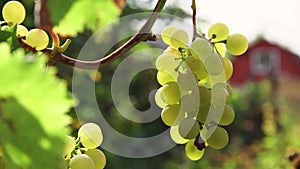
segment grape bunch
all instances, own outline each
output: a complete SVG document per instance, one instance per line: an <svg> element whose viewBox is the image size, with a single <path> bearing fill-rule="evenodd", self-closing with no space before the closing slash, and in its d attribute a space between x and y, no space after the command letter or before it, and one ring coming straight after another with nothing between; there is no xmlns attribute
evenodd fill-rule
<svg viewBox="0 0 300 169"><path fill-rule="evenodd" d="M45 49L48 46L49 42L49 37L47 33L43 30L38 28L31 29L30 31L23 25L20 24L24 21L26 15L26 11L23 5L23 4L18 1L8 1L4 6L2 10L2 14L4 21L5 22L1 22L1 26L0 35L2 31L3 32L15 32L15 35L19 38L26 44L32 48L38 51Z"/></svg>
<svg viewBox="0 0 300 169"><path fill-rule="evenodd" d="M248 41L242 34L235 34L229 35L229 29L224 23L216 23L211 26L208 31L208 38L202 37L196 38L188 47L189 37L187 32L174 26L168 26L162 31L161 38L169 46L161 55L157 57L155 65L157 70L157 81L161 86L157 91L155 95L156 104L162 109L161 118L164 124L170 127L170 135L172 140L178 144L185 144L185 152L188 158L194 161L199 160L203 155L206 148L210 148L219 150L225 147L229 141L229 136L224 127L229 125L234 121L235 115L234 111L228 102L232 95L232 91L230 86L227 82L232 75L233 69L231 61L226 57L226 53L236 56L243 54L248 49Z"/></svg>
<svg viewBox="0 0 300 169"><path fill-rule="evenodd" d="M67 136L67 142L64 149L64 161L62 161L62 165L61 169L65 169L69 167L69 169L102 169L105 167L106 163L106 158L103 152L99 149L96 148L99 147L103 141L103 136L101 128L96 124L94 123L87 123L83 125L79 129L78 133L78 137L77 139L73 138L75 137Z"/></svg>

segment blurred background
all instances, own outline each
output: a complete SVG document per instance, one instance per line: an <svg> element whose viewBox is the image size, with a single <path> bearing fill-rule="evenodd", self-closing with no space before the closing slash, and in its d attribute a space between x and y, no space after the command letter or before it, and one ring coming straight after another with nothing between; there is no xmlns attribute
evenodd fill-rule
<svg viewBox="0 0 300 169"><path fill-rule="evenodd" d="M234 72L230 83L233 88L233 96L230 102L234 109L236 114L235 122L226 128L230 135L230 143L226 148L220 151L212 150L207 151L201 160L193 162L186 157L184 151L184 145L178 145L169 151L154 157L142 159L133 159L117 156L104 150L108 162L106 168L111 169L121 168L128 169L152 168L169 169L233 169L241 168L248 169L285 169L292 168L293 162L289 160L289 156L300 151L300 103L300 47L298 42L300 26L297 19L300 14L296 7L300 5L298 0L280 0L276 1L262 0L249 1L227 0L202 0L197 2L198 6L198 20L200 31L205 33L209 25L215 22L225 22L233 32L238 32L246 35L250 41L250 48L244 55L231 59L234 65ZM86 80L96 83L95 90L99 106L106 119L116 130L129 136L144 137L153 136L169 128L163 124L159 118L151 123L134 123L121 116L114 106L110 92L112 75L117 66L122 60L122 58L97 71L78 70ZM132 80L129 91L131 101L138 110L147 110L150 106L148 98L150 91L159 88L156 78L156 70L147 70L141 72ZM191 22L191 1L168 0L167 5L163 12L178 16ZM127 0L126 4L120 10L120 17L153 9L156 1L148 0ZM95 32L90 29L85 29L72 38L72 43L66 54L76 57L87 39ZM34 28L34 0L23 0L22 2L27 8L27 17L24 24L29 28ZM58 76L66 80L71 88L72 82L73 68L57 63L53 65L59 69ZM160 41L156 43L142 43L129 51L127 55L144 48L149 48L153 45L162 45ZM75 133L79 126L74 110L68 113L74 118L72 126ZM104 37L106 42L118 35L117 31L114 35ZM1 9L7 0L0 2ZM89 115L89 110L81 112ZM127 27L123 29L137 29ZM173 18L166 18L167 21ZM121 3L125 1L115 1Z"/></svg>

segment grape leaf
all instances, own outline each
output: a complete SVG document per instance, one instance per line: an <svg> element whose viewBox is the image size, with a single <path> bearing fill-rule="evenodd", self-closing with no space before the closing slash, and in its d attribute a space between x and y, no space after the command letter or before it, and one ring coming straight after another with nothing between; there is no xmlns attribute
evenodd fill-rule
<svg viewBox="0 0 300 169"><path fill-rule="evenodd" d="M120 11L113 1L107 0L101 0L97 1L91 0L77 0L72 2L68 1L64 2L64 1L49 0L48 4L53 24L58 23L54 28L54 30L63 36L75 36L79 33L83 32L85 28L90 30L95 31L105 25L118 18ZM67 2L69 9L63 8L64 14L59 11L61 6L65 6ZM59 18L59 22L58 21Z"/></svg>
<svg viewBox="0 0 300 169"><path fill-rule="evenodd" d="M0 99L5 101L0 102L0 141L4 151L4 155L13 169L18 166L24 169L51 169L55 168L57 159L62 155L62 151L65 139L69 132L67 126L70 122L70 118L65 114L72 107L73 103L67 91L67 86L65 82L55 77L55 69L51 68L45 69L46 58L38 55L26 56L23 49L16 50L11 54L9 45L6 43L0 43L0 71L2 72L0 78ZM35 59L27 59L32 57Z"/></svg>

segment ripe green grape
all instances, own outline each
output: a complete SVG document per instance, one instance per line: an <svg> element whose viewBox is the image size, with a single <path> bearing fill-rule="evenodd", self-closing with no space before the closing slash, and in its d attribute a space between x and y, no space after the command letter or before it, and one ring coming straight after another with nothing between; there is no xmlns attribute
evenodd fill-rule
<svg viewBox="0 0 300 169"><path fill-rule="evenodd" d="M206 78L208 75L206 70L202 62L202 61L199 60L194 57L187 57L184 62L187 67L188 65L188 67L197 78L198 80Z"/></svg>
<svg viewBox="0 0 300 169"><path fill-rule="evenodd" d="M157 80L160 85L164 85L169 82L175 82L175 79L166 71L160 70L162 71L158 71L157 73L157 77L156 75Z"/></svg>
<svg viewBox="0 0 300 169"><path fill-rule="evenodd" d="M231 77L233 73L233 67L232 63L227 57L223 57L224 67L224 69L226 80L229 80Z"/></svg>
<svg viewBox="0 0 300 169"><path fill-rule="evenodd" d="M168 45L170 45L170 39L172 32L177 28L174 26L168 26L166 27L165 27L161 34L161 37L164 43Z"/></svg>
<svg viewBox="0 0 300 169"><path fill-rule="evenodd" d="M215 43L214 45L216 52L222 56L223 57L225 57L226 53L226 49L224 43Z"/></svg>
<svg viewBox="0 0 300 169"><path fill-rule="evenodd" d="M197 108L198 106L199 108L199 97L196 97L196 95L187 94L187 95L182 96L181 101L181 110L184 112L190 113L195 111Z"/></svg>
<svg viewBox="0 0 300 169"><path fill-rule="evenodd" d="M21 25L17 25L17 29L16 33L18 37L25 37L28 32L28 30L25 26Z"/></svg>
<svg viewBox="0 0 300 169"><path fill-rule="evenodd" d="M169 75L175 79L177 79L178 74L175 69L180 65L181 61L174 56L174 55L167 53L162 53L156 60L156 64L155 62L156 69L160 71L164 71L168 73Z"/></svg>
<svg viewBox="0 0 300 169"><path fill-rule="evenodd" d="M182 137L186 139L191 139L196 137L199 133L200 127L197 121L191 118L187 118L183 120L182 120L180 124L179 125L179 132Z"/></svg>
<svg viewBox="0 0 300 169"><path fill-rule="evenodd" d="M204 154L204 149L200 150L194 145L195 139L196 138L192 139L189 141L188 142L185 147L185 151L186 155L189 159L193 161L197 161L197 160L201 159Z"/></svg>
<svg viewBox="0 0 300 169"><path fill-rule="evenodd" d="M187 44L189 39L188 36L187 32L185 30L181 29L177 29L173 31L170 37L170 46L176 49L177 49L181 47L186 47Z"/></svg>
<svg viewBox="0 0 300 169"><path fill-rule="evenodd" d="M70 159L72 151L75 149L76 143L75 138L70 136L67 136L67 141L64 147L63 152L65 159L68 159L66 160Z"/></svg>
<svg viewBox="0 0 300 169"><path fill-rule="evenodd" d="M215 105L222 105L228 100L226 100L228 96L228 92L226 88L226 83L222 82L217 82L219 83L214 84L211 89L212 97L212 104Z"/></svg>
<svg viewBox="0 0 300 169"><path fill-rule="evenodd" d="M95 169L95 166L93 161L88 155L84 154L81 154L77 155L71 158L69 165L70 169Z"/></svg>
<svg viewBox="0 0 300 169"><path fill-rule="evenodd" d="M206 105L202 107L199 107L198 114L197 113L197 118L196 118L198 122L202 123L203 124L204 124L208 115L210 108L211 105L209 104Z"/></svg>
<svg viewBox="0 0 300 169"><path fill-rule="evenodd" d="M178 104L179 102L181 97L181 93L179 88L176 82L170 82L166 84L162 87L162 99L165 103L170 105L174 104Z"/></svg>
<svg viewBox="0 0 300 169"><path fill-rule="evenodd" d="M165 49L163 53L165 53L170 54L174 56L174 58L181 58L181 54L178 49L173 49L175 48L167 47L169 48Z"/></svg>
<svg viewBox="0 0 300 169"><path fill-rule="evenodd" d="M215 53L211 53L211 55L204 61L204 65L209 75L214 76L216 76L220 74L224 73L223 65L223 61L221 56Z"/></svg>
<svg viewBox="0 0 300 169"><path fill-rule="evenodd" d="M33 48L35 48L37 50L41 50L45 49L48 45L49 41L49 38L46 32L40 29L35 28L35 29L30 30L27 34L25 40L26 43Z"/></svg>
<svg viewBox="0 0 300 169"><path fill-rule="evenodd" d="M212 25L211 26L208 31L208 35L209 39L211 39L212 42L216 42L224 40L229 36L229 30L227 26L228 25L226 25L222 23L216 23Z"/></svg>
<svg viewBox="0 0 300 169"><path fill-rule="evenodd" d="M247 51L248 47L248 42L247 38L243 35L239 34L233 34L228 37L226 41L226 47L228 51L231 55L237 55L235 56L241 55Z"/></svg>
<svg viewBox="0 0 300 169"><path fill-rule="evenodd" d="M162 94L161 90L162 92L162 87L160 88L156 91L155 97L155 101L158 107L163 108L167 105L163 100L162 98Z"/></svg>
<svg viewBox="0 0 300 169"><path fill-rule="evenodd" d="M206 141L211 148L218 150L223 148L228 144L229 140L229 136L226 130L222 127L218 126L213 126L215 127L211 127L208 129L204 128L202 132L200 133L202 134L201 137L202 137L204 141Z"/></svg>
<svg viewBox="0 0 300 169"><path fill-rule="evenodd" d="M192 56L196 58L197 59L204 61L210 54L212 52L212 48L210 43L206 40L202 38L198 38L192 42L191 47Z"/></svg>
<svg viewBox="0 0 300 169"><path fill-rule="evenodd" d="M194 75L191 71L186 71L188 70L181 72L180 71L177 78L177 82L180 88L180 89L184 90L189 91L197 87L197 81Z"/></svg>
<svg viewBox="0 0 300 169"><path fill-rule="evenodd" d="M169 105L165 107L162 111L161 116L162 121L168 126L174 126L179 124L184 118L184 113L181 113L180 109L180 105L179 104L175 104L173 105Z"/></svg>
<svg viewBox="0 0 300 169"><path fill-rule="evenodd" d="M24 8L23 4L17 1L8 1L4 6L2 10L2 15L4 20L8 23L20 24L24 21L26 14L25 8Z"/></svg>
<svg viewBox="0 0 300 169"><path fill-rule="evenodd" d="M93 161L95 166L95 169L103 169L105 167L106 163L106 159L105 155L101 150L97 149L90 149L86 151L85 154L89 156Z"/></svg>
<svg viewBox="0 0 300 169"><path fill-rule="evenodd" d="M211 94L210 89L209 91L206 87L202 86L200 86L198 87L199 99L200 103L200 107L202 107L210 103L211 101Z"/></svg>
<svg viewBox="0 0 300 169"><path fill-rule="evenodd" d="M179 126L177 125L175 126L171 126L170 129L170 134L171 138L175 143L180 144L184 144L188 142L189 140L190 139L186 139L181 136L179 132Z"/></svg>
<svg viewBox="0 0 300 169"><path fill-rule="evenodd" d="M227 104L224 108L224 111L221 118L219 122L219 125L224 126L230 125L234 120L235 116L234 110L228 105Z"/></svg>
<svg viewBox="0 0 300 169"><path fill-rule="evenodd" d="M93 123L87 123L83 125L82 125L79 130L78 133L78 137L80 137L80 141L84 147L88 149L92 149L97 148L101 144L103 140L103 136L102 132L100 128L97 124Z"/></svg>

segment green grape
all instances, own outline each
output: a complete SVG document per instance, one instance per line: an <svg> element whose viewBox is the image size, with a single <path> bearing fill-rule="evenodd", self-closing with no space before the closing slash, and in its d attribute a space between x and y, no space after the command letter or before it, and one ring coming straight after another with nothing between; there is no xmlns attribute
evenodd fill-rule
<svg viewBox="0 0 300 169"><path fill-rule="evenodd" d="M177 80L177 82L181 90L184 90L189 91L197 87L197 81L193 73L189 71L185 70L187 71L179 72Z"/></svg>
<svg viewBox="0 0 300 169"><path fill-rule="evenodd" d="M17 29L16 33L17 31L17 36L20 37L25 37L28 32L28 30L25 26L21 25L17 25Z"/></svg>
<svg viewBox="0 0 300 169"><path fill-rule="evenodd" d="M88 149L93 149L98 147L99 146L100 146L103 141L103 136L102 132L100 128L97 124L93 123L85 123L87 124L82 125L79 130L78 133L78 137L80 137L80 140L83 146Z"/></svg>
<svg viewBox="0 0 300 169"><path fill-rule="evenodd" d="M226 100L228 102L232 96L232 90L231 86L227 83L226 84L227 95Z"/></svg>
<svg viewBox="0 0 300 169"><path fill-rule="evenodd" d="M162 98L162 94L161 90L162 92L162 87L160 88L156 91L155 97L155 101L158 107L163 108L167 105L163 100Z"/></svg>
<svg viewBox="0 0 300 169"><path fill-rule="evenodd" d="M210 103L211 101L211 94L210 89L209 91L206 87L202 86L200 86L198 87L199 99L200 103L200 107L202 107Z"/></svg>
<svg viewBox="0 0 300 169"><path fill-rule="evenodd" d="M204 124L208 115L211 105L212 104L208 104L202 107L199 107L198 114L197 113L197 118L196 118L198 122L202 123L203 124Z"/></svg>
<svg viewBox="0 0 300 169"><path fill-rule="evenodd" d="M214 45L216 52L222 56L223 57L227 56L226 55L226 49L224 45L224 43L215 43Z"/></svg>
<svg viewBox="0 0 300 169"><path fill-rule="evenodd" d="M196 58L197 59L204 61L210 54L212 52L212 48L210 43L205 39L201 38L198 38L192 42L191 46L191 50L192 56Z"/></svg>
<svg viewBox="0 0 300 169"><path fill-rule="evenodd" d="M177 29L176 28L175 26L168 26L164 28L161 34L161 37L164 43L168 45L170 45L170 38L173 31Z"/></svg>
<svg viewBox="0 0 300 169"><path fill-rule="evenodd" d="M188 142L189 140L190 139L186 139L181 136L179 132L179 126L177 125L175 126L171 126L170 129L170 134L171 138L175 143L180 144L184 144Z"/></svg>
<svg viewBox="0 0 300 169"><path fill-rule="evenodd" d="M24 8L23 4L17 1L8 1L4 6L2 10L2 15L4 20L8 23L20 24L21 23L24 21L26 14L25 8Z"/></svg>
<svg viewBox="0 0 300 169"><path fill-rule="evenodd" d="M204 141L206 141L211 148L218 150L223 148L228 144L229 140L229 136L226 130L223 128L219 126L213 126L215 127L211 127L208 129L204 128L202 132L200 133L202 134L201 137L202 137Z"/></svg>
<svg viewBox="0 0 300 169"><path fill-rule="evenodd" d="M168 73L169 75L175 79L177 79L178 74L175 69L180 65L181 61L181 60L176 58L174 55L167 53L162 53L156 60L156 64L155 62L156 69L160 71L164 71Z"/></svg>
<svg viewBox="0 0 300 169"><path fill-rule="evenodd" d="M170 54L174 56L174 58L181 58L181 54L178 49L171 48L170 46L166 49L165 49L163 53L165 53Z"/></svg>
<svg viewBox="0 0 300 169"><path fill-rule="evenodd" d="M67 136L67 141L64 147L63 152L64 156L66 160L70 159L72 151L75 149L76 143L75 138L70 136Z"/></svg>
<svg viewBox="0 0 300 169"><path fill-rule="evenodd" d="M26 43L33 48L35 48L37 50L41 50L45 49L48 45L49 41L49 38L46 32L43 30L35 28L35 29L30 30L27 34L25 40Z"/></svg>
<svg viewBox="0 0 300 169"><path fill-rule="evenodd" d="M226 47L228 51L231 55L235 55L236 56L244 54L247 51L248 47L248 42L247 38L243 35L239 34L233 34L228 37L226 41Z"/></svg>
<svg viewBox="0 0 300 169"><path fill-rule="evenodd" d="M221 105L225 104L226 100L228 96L228 93L226 89L226 83L222 82L218 82L220 83L217 83L213 85L211 90L212 94L212 104L215 105Z"/></svg>
<svg viewBox="0 0 300 169"><path fill-rule="evenodd" d="M231 77L233 73L233 67L232 63L227 57L223 57L224 67L224 69L226 80L229 80Z"/></svg>
<svg viewBox="0 0 300 169"><path fill-rule="evenodd" d="M180 109L180 105L179 104L175 104L173 105L169 105L165 107L162 111L161 116L161 118L165 125L170 126L174 126L179 124L184 118L184 113L181 113Z"/></svg>
<svg viewBox="0 0 300 169"><path fill-rule="evenodd" d="M208 75L206 70L202 62L194 57L187 57L185 60L186 67L187 65L188 67L197 78L199 81L199 79L203 79L207 77Z"/></svg>
<svg viewBox="0 0 300 169"><path fill-rule="evenodd" d="M175 82L175 79L167 72L162 70L157 72L157 77L156 75L157 80L160 85L164 85L169 82Z"/></svg>
<svg viewBox="0 0 300 169"><path fill-rule="evenodd" d="M224 73L223 64L223 60L221 56L215 53L211 53L211 55L204 61L204 65L209 75L214 76L216 76L220 74Z"/></svg>
<svg viewBox="0 0 300 169"><path fill-rule="evenodd" d="M222 23L216 23L212 25L211 26L208 31L208 35L209 39L211 39L212 42L216 42L224 40L229 36L229 30L227 26L228 25L226 25Z"/></svg>
<svg viewBox="0 0 300 169"><path fill-rule="evenodd" d="M170 82L166 84L162 87L162 99L165 103L170 105L174 104L178 104L180 100L181 96L180 88L178 86L176 82Z"/></svg>
<svg viewBox="0 0 300 169"><path fill-rule="evenodd" d="M69 165L70 169L95 169L95 165L93 161L88 155L84 154L79 154L71 158Z"/></svg>
<svg viewBox="0 0 300 169"><path fill-rule="evenodd" d="M199 133L200 127L197 121L191 118L187 118L183 120L182 120L180 124L179 125L179 132L182 137L186 139L191 139L196 137Z"/></svg>
<svg viewBox="0 0 300 169"><path fill-rule="evenodd" d="M95 166L95 169L103 169L105 167L106 163L106 159L105 155L101 150L97 149L90 149L86 151L85 154L89 156L93 161Z"/></svg>
<svg viewBox="0 0 300 169"><path fill-rule="evenodd" d="M188 142L185 147L185 151L186 155L189 159L193 161L197 161L197 160L201 159L204 154L204 149L200 150L194 145L195 139L196 138L192 139L189 141Z"/></svg>
<svg viewBox="0 0 300 169"><path fill-rule="evenodd" d="M187 44L189 39L188 36L187 32L185 30L181 29L177 29L173 31L170 37L170 46L176 49L177 49L181 47L186 47Z"/></svg>
<svg viewBox="0 0 300 169"><path fill-rule="evenodd" d="M234 110L228 105L227 104L224 108L224 111L219 122L219 125L224 126L230 125L234 120L235 116Z"/></svg>
<svg viewBox="0 0 300 169"><path fill-rule="evenodd" d="M196 97L196 95L187 94L187 95L182 96L181 101L181 108L182 112L185 112L190 113L195 111L198 106L199 108L199 97Z"/></svg>

